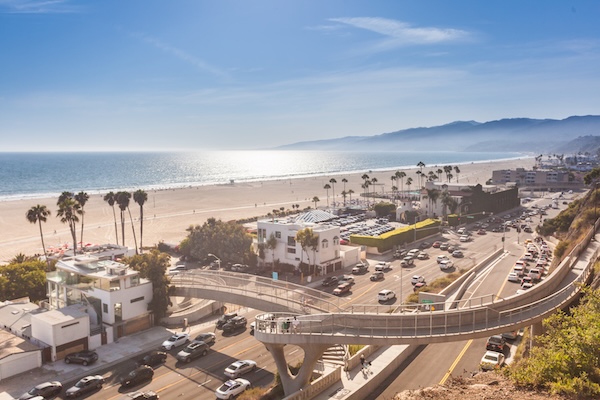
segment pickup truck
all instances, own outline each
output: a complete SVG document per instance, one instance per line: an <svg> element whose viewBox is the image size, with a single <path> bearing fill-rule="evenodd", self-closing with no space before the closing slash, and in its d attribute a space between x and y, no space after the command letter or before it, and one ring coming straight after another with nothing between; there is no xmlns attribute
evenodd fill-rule
<svg viewBox="0 0 600 400"><path fill-rule="evenodd" d="M375 271L379 271L383 272L388 270L391 269L391 265L389 262L379 261L375 266Z"/></svg>
<svg viewBox="0 0 600 400"><path fill-rule="evenodd" d="M368 266L359 263L354 267L353 267L351 272L355 275L359 274L363 274L367 272L368 272Z"/></svg>
<svg viewBox="0 0 600 400"><path fill-rule="evenodd" d="M400 262L401 267L406 267L414 265L414 258L409 256L407 256Z"/></svg>

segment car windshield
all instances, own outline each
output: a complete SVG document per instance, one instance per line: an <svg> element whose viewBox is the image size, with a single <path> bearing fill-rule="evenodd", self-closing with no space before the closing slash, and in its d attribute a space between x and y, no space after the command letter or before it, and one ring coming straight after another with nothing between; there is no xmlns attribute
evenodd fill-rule
<svg viewBox="0 0 600 400"><path fill-rule="evenodd" d="M494 362L497 361L497 357L494 355L488 354L484 356L485 360Z"/></svg>
<svg viewBox="0 0 600 400"><path fill-rule="evenodd" d="M86 383L84 380L82 380L78 381L75 385L75 387L80 388L85 387Z"/></svg>
<svg viewBox="0 0 600 400"><path fill-rule="evenodd" d="M174 336L170 337L167 341L172 342L176 341L178 339Z"/></svg>
<svg viewBox="0 0 600 400"><path fill-rule="evenodd" d="M233 381L226 381L219 389L219 391L225 392L231 389L235 384L235 382Z"/></svg>

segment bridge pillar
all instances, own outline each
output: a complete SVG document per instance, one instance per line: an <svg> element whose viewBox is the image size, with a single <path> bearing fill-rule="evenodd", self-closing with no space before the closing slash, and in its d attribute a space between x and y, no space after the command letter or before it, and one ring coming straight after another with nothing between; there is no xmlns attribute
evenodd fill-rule
<svg viewBox="0 0 600 400"><path fill-rule="evenodd" d="M296 376L292 376L290 372L285 358L284 349L285 344L279 344L265 343L266 348L272 355L278 370L285 396L288 396L296 392L309 383L315 366L318 360L322 357L323 353L330 345L318 345L314 344L298 345L304 352L304 359L301 367Z"/></svg>

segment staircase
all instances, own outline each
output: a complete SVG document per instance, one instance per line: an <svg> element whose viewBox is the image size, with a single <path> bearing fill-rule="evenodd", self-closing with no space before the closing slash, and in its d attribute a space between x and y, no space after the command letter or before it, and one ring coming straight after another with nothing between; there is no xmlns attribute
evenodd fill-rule
<svg viewBox="0 0 600 400"><path fill-rule="evenodd" d="M325 350L320 361L324 364L329 364L335 367L340 366L344 367L344 356L347 352L347 346L341 345L334 345Z"/></svg>

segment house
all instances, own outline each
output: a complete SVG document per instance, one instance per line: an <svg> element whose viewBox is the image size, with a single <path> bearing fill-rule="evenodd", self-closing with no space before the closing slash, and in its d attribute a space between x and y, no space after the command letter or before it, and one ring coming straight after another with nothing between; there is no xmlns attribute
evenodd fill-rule
<svg viewBox="0 0 600 400"><path fill-rule="evenodd" d="M264 259L259 257L259 263L264 266L279 262L294 266L297 271L302 263L309 264L316 267L315 271L319 274L326 274L349 266L353 266L360 261L360 249L356 247L344 246L340 245L340 227L326 222L337 217L321 210L315 210L293 216L272 218L257 221L257 244L263 248ZM300 243L295 240L298 232L309 227L318 238L317 246L315 248L303 249ZM275 247L268 248L267 243L271 237L275 238Z"/></svg>
<svg viewBox="0 0 600 400"><path fill-rule="evenodd" d="M59 358L68 352L78 349L96 348L101 345L112 342L120 337L137 332L152 326L152 315L148 310L148 305L152 299L153 293L151 282L140 277L139 273L119 261L123 257L131 254L131 250L123 246L108 245L99 247L96 251L63 258L56 263L56 271L47 274L47 285L48 301L45 305L51 312L38 316L32 322L33 336L41 335L40 339L53 347L53 359ZM67 339L56 337L68 331Z"/></svg>

